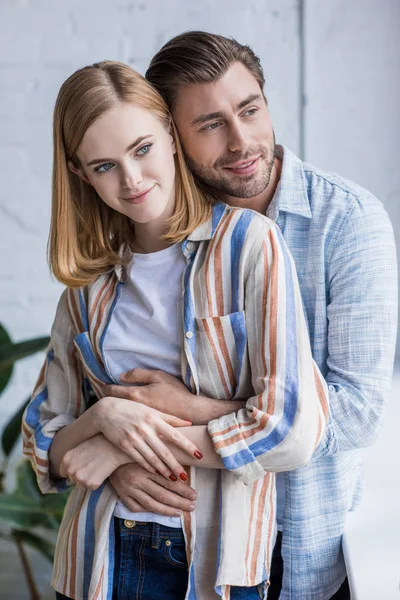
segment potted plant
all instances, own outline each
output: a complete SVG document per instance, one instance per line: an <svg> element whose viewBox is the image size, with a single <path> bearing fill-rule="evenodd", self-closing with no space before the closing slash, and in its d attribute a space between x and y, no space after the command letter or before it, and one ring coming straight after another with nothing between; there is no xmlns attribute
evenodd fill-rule
<svg viewBox="0 0 400 600"><path fill-rule="evenodd" d="M31 600L41 600L26 550L26 546L30 546L47 558L51 562L54 554L54 544L43 535L43 529L53 531L58 530L68 493L42 495L38 487L35 474L29 460L24 459L18 463L15 469L15 488L10 492L4 489L4 478L9 466L9 458L20 436L22 415L29 401L28 398L15 413L4 427L1 438L1 444L4 458L0 468L0 538L5 539L16 545L29 590ZM6 329L0 324L0 396L8 384L11 378L15 362L46 348L49 342L49 337L44 337L28 340L18 343L13 343Z"/></svg>

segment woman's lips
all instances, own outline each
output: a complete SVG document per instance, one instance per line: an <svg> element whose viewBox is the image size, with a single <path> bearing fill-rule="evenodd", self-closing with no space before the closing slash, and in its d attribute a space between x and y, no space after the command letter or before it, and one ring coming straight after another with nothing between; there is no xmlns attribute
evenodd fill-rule
<svg viewBox="0 0 400 600"><path fill-rule="evenodd" d="M259 163L260 157L259 157L245 161L241 161L233 166L227 167L223 167L227 170L237 175L250 175L254 173L257 169Z"/></svg>
<svg viewBox="0 0 400 600"><path fill-rule="evenodd" d="M138 194L133 195L128 197L123 197L122 199L132 204L139 204L143 202L151 191L155 188L155 184L150 188L149 188Z"/></svg>

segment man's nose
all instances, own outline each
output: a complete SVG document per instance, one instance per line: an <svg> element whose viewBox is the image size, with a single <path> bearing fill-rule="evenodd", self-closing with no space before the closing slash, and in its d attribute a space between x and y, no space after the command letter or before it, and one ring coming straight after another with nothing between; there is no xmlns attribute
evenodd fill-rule
<svg viewBox="0 0 400 600"><path fill-rule="evenodd" d="M248 145L246 138L245 132L243 126L239 123L234 122L230 124L229 130L228 147L231 152L238 151L242 151L246 149Z"/></svg>

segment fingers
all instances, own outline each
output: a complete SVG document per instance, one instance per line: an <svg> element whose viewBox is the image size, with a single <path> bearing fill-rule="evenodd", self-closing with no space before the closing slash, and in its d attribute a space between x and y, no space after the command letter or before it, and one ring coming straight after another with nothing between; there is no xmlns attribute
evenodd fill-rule
<svg viewBox="0 0 400 600"><path fill-rule="evenodd" d="M150 448L146 448L147 444L139 442L140 448L136 448L129 444L129 447L125 447L125 443L121 443L124 447L123 451L129 456L137 463L150 473L157 474L157 465L152 466L152 463L154 463L154 459L157 458ZM165 465L161 464L161 465L165 470ZM169 472L167 476L171 475Z"/></svg>
<svg viewBox="0 0 400 600"><path fill-rule="evenodd" d="M141 456L148 465L151 465L151 472L156 474L157 471L167 479L175 481L179 476L182 480L186 480L186 474L182 466L175 458L173 454L163 442L156 437L149 436L146 440L141 439L137 439L135 443L135 449ZM144 464L139 463L145 468Z"/></svg>
<svg viewBox="0 0 400 600"><path fill-rule="evenodd" d="M190 511L194 510L197 497L196 491L185 483L178 481L173 483L158 475L150 475L135 463L118 468L110 477L110 481L118 495L129 509L133 511L144 510L155 512L169 516L179 516L177 511Z"/></svg>
<svg viewBox="0 0 400 600"><path fill-rule="evenodd" d="M189 512L195 509L194 503L186 501L178 496L164 489L165 495L163 493L163 487L155 485L150 494L143 490L135 490L132 497L134 502L138 502L147 511L167 516L176 517L181 516L184 509L179 507L187 507ZM159 497L167 501L158 501Z"/></svg>
<svg viewBox="0 0 400 600"><path fill-rule="evenodd" d="M128 386L115 385L111 384L112 385L107 385L103 387L102 392L104 397L108 396L113 397L124 399L131 400L135 399L135 392L136 388Z"/></svg>
<svg viewBox="0 0 400 600"><path fill-rule="evenodd" d="M157 470L168 479L175 481L179 479L186 482L187 478L186 472L181 464L180 464L171 451L159 438L152 438L147 441L157 457Z"/></svg>
<svg viewBox="0 0 400 600"><path fill-rule="evenodd" d="M190 456L199 459L203 458L202 454L198 448L187 438L177 429L170 426L170 425L166 423L160 425L160 431L164 438L173 443L180 448Z"/></svg>
<svg viewBox="0 0 400 600"><path fill-rule="evenodd" d="M147 483L151 481L158 485L163 490L169 491L173 493L173 497L176 502L181 502L180 498L184 501L183 505L176 503L168 502L173 506L187 510L191 502L195 502L197 499L197 492L186 483L179 480L176 482L167 481L159 475L152 475L142 487L144 491L148 492ZM157 497L155 498L162 502L166 500L172 500L171 496L165 497Z"/></svg>
<svg viewBox="0 0 400 600"><path fill-rule="evenodd" d="M141 383L147 385L154 383L158 383L160 380L160 372L155 370L149 370L140 368L136 368L120 375L120 379L125 382L130 383Z"/></svg>
<svg viewBox="0 0 400 600"><path fill-rule="evenodd" d="M165 422L173 427L180 427L191 426L192 422L187 420L181 419L181 418L158 411L160 418L162 418L164 422Z"/></svg>
<svg viewBox="0 0 400 600"><path fill-rule="evenodd" d="M127 508L132 512L145 512L148 510L138 502L132 498L127 496L128 497L120 497L120 499Z"/></svg>

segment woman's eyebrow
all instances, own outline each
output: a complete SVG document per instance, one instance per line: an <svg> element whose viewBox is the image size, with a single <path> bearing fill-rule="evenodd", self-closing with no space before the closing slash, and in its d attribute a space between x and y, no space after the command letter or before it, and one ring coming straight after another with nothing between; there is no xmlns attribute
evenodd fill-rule
<svg viewBox="0 0 400 600"><path fill-rule="evenodd" d="M125 152L128 152L143 141L144 140L152 136L152 134L146 134L144 135L139 137L131 144L126 148ZM89 161L86 166L89 166L105 162L109 162L113 160L112 158L99 158Z"/></svg>

